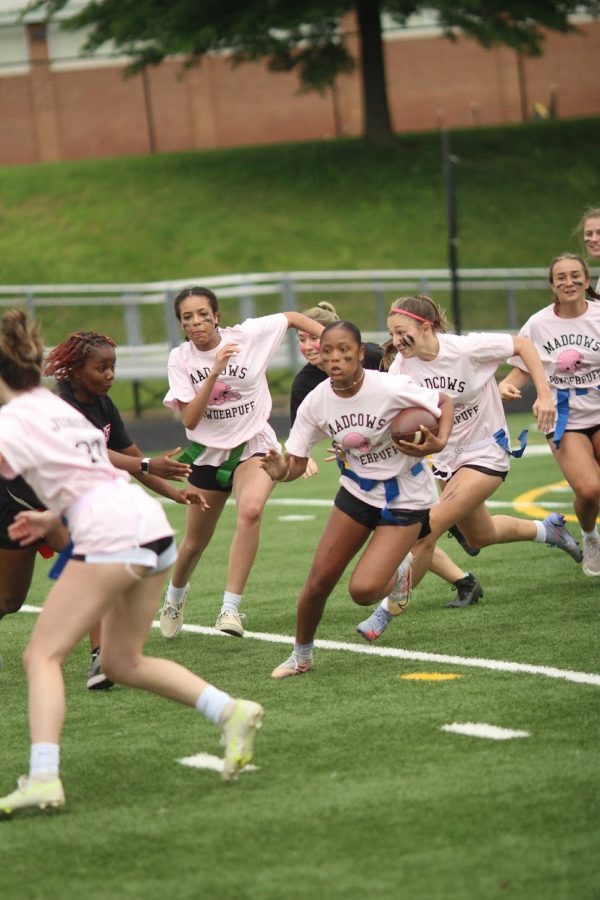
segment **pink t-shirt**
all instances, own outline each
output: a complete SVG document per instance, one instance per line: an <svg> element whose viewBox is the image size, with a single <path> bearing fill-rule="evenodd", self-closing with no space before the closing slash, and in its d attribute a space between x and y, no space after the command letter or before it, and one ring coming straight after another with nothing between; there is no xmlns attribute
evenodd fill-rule
<svg viewBox="0 0 600 900"><path fill-rule="evenodd" d="M204 445L207 449L197 461L202 464L217 465L227 457L227 451L261 434L265 446L254 450L280 446L268 422L272 404L266 377L267 366L284 338L288 328L288 320L282 313L263 317L245 320L242 324L231 327L219 328L220 344L212 350L199 351L192 342L187 341L171 351L168 364L169 390L163 402L165 406L179 410L179 402L188 403L194 399L203 381L213 368L218 350L222 343L236 343L239 347L239 353L229 360L214 386L205 413L195 428L185 430L189 439Z"/></svg>
<svg viewBox="0 0 600 900"><path fill-rule="evenodd" d="M70 533L78 553L109 552L148 542L173 533L160 505L137 486L130 484L128 473L113 466L109 461L104 433L91 424L81 413L44 387L39 387L16 396L0 409L0 475L6 478L23 477L48 509L58 516L66 516Z"/></svg>
<svg viewBox="0 0 600 900"><path fill-rule="evenodd" d="M312 390L301 403L286 446L287 451L298 457L309 457L313 446L324 437L329 438L352 470L360 477L380 481L370 492L363 489L354 481L342 473L339 483L352 494L370 505L382 508L386 505L385 490L382 481L397 477L400 487L400 495L388 505L393 509L425 509L437 502L437 488L426 464L416 477L409 473L418 460L401 452L391 439L390 424L396 413L406 407L421 406L440 416L438 391L421 388L409 378L395 376L365 369L363 382L358 393L351 397L342 397L333 392L328 378Z"/></svg>
<svg viewBox="0 0 600 900"><path fill-rule="evenodd" d="M472 333L465 335L438 333L439 353L435 360L427 361L414 357L405 358L398 352L388 372L408 375L421 385L439 390L452 398L455 404L454 422L449 440L444 450L433 458L434 468L449 475L465 464L478 465L498 471L508 471L509 457L492 436L501 428L508 432L505 415L494 374L499 365L514 352L514 340L510 334Z"/></svg>
<svg viewBox="0 0 600 900"><path fill-rule="evenodd" d="M557 316L553 304L537 312L524 324L519 333L534 343L540 355L545 372L556 401L558 389L568 389L569 410L566 427L572 429L581 429L600 424L600 302L588 302L586 312L576 318L565 318ZM513 357L509 362L525 371L526 367L520 357Z"/></svg>

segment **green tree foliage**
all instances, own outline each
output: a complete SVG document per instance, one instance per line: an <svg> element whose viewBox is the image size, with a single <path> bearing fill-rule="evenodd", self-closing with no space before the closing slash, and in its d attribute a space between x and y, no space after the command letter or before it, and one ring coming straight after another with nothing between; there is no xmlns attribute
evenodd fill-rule
<svg viewBox="0 0 600 900"><path fill-rule="evenodd" d="M90 30L85 49L93 52L108 41L131 58L130 73L159 63L169 55L183 55L190 66L212 51L229 51L233 64L264 58L272 71L297 71L302 88L324 91L331 87L338 75L352 71L357 63L347 48L341 20L349 13L355 13L360 42L364 113L364 137L379 145L393 140L385 80L381 17L386 12L396 24L403 25L410 15L424 9L436 11L444 34L454 40L460 31L478 40L484 46L507 45L527 55L541 54L544 28L565 33L574 29L569 16L583 9L597 16L600 12L600 0L589 0L584 5L573 0L435 0L423 3L413 0L91 0L76 14L64 20L65 28ZM42 11L50 17L65 8L69 0L33 0L28 9Z"/></svg>

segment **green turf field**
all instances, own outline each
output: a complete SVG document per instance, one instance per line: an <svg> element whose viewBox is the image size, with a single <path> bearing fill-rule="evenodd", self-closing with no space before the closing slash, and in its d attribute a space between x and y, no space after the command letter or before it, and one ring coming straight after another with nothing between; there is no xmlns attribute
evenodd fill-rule
<svg viewBox="0 0 600 900"><path fill-rule="evenodd" d="M598 726L600 710L600 670L598 665L599 583L584 576L570 557L532 542L489 548L471 560L450 540L442 541L455 560L478 575L486 595L476 607L448 611L449 586L427 575L405 615L374 646L365 645L353 629L364 613L352 604L342 582L331 598L318 637L337 643L337 649L318 649L312 674L275 683L269 673L289 652L281 636L293 636L295 602L335 490L336 470L324 463L318 477L277 487L265 512L261 549L246 592L247 638L240 640L191 630L168 644L153 630L147 651L172 656L231 693L260 700L267 712L254 759L258 770L242 774L235 785L223 785L215 772L184 767L176 760L202 752L219 754L218 733L192 712L122 687L96 695L84 691L88 649L82 645L65 667L69 702L61 766L69 805L59 814L0 822L1 895L8 899L201 898L263 900L330 898L405 898L409 900L483 900L508 897L531 900L592 900L600 895ZM0 622L1 791L12 789L15 777L27 770L26 684L18 660L33 623L33 613L21 613ZM527 453L495 496L493 511L537 515L532 505L570 512L570 494L555 487L562 479L550 456ZM215 537L194 577L185 622L210 630L219 608L235 512L227 507ZM494 741L441 731L443 725L471 722L528 732L528 737ZM47 564L40 560L29 602L38 607L48 589ZM416 673L457 675L447 682L404 679ZM184 513L169 505L170 518L181 534ZM522 417L513 417L510 428L516 436ZM510 663L538 667L528 674ZM595 676L578 681L575 672Z"/></svg>

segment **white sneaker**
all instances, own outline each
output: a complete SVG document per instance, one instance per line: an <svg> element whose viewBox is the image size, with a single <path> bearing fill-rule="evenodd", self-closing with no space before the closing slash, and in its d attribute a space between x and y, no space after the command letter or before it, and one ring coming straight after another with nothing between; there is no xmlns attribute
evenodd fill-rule
<svg viewBox="0 0 600 900"><path fill-rule="evenodd" d="M242 620L245 616L239 612L226 610L221 612L217 618L215 626L216 630L235 636L241 637L245 634Z"/></svg>
<svg viewBox="0 0 600 900"><path fill-rule="evenodd" d="M185 593L182 600L178 602L174 601L169 598L168 590L161 610L159 624L161 635L166 639L174 639L180 632L184 622L183 614L186 600L189 592L189 583L185 588Z"/></svg>
<svg viewBox="0 0 600 900"><path fill-rule="evenodd" d="M600 540L596 537L587 538L583 537L583 561L582 566L584 574L588 576L600 576Z"/></svg>
<svg viewBox="0 0 600 900"><path fill-rule="evenodd" d="M49 781L21 776L18 780L17 789L10 794L0 798L0 813L6 816L19 811L34 807L43 810L50 808L55 809L64 806L65 802L64 790L60 778L56 777Z"/></svg>
<svg viewBox="0 0 600 900"><path fill-rule="evenodd" d="M230 781L235 780L240 770L251 762L253 755L256 732L261 728L264 710L261 705L253 701L237 699L233 701L233 708L222 725L222 742L225 748L224 759L223 780Z"/></svg>
<svg viewBox="0 0 600 900"><path fill-rule="evenodd" d="M293 652L286 660L274 669L271 675L272 678L278 680L291 676L304 674L310 671L313 667L314 663L312 657L299 661Z"/></svg>

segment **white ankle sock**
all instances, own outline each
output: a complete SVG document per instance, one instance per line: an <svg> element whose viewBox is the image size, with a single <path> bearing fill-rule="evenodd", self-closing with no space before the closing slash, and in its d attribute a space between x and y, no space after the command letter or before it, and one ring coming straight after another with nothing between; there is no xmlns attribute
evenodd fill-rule
<svg viewBox="0 0 600 900"><path fill-rule="evenodd" d="M294 655L299 661L303 661L307 660L312 659L313 654L314 642L304 645L299 644L295 642L294 645Z"/></svg>
<svg viewBox="0 0 600 900"><path fill-rule="evenodd" d="M600 539L600 534L599 536L596 526L592 531L588 532L584 531L582 527L581 532L583 539Z"/></svg>
<svg viewBox="0 0 600 900"><path fill-rule="evenodd" d="M547 538L546 528L545 530L544 522L540 520L534 520L534 524L536 527L536 535L533 540L536 542L545 543Z"/></svg>
<svg viewBox="0 0 600 900"><path fill-rule="evenodd" d="M241 602L242 596L228 591L224 591L223 600L221 609L221 613L226 612L238 612Z"/></svg>
<svg viewBox="0 0 600 900"><path fill-rule="evenodd" d="M221 716L228 703L232 701L231 696L209 684L202 692L197 699L195 706L196 710L210 721L217 725L220 723Z"/></svg>
<svg viewBox="0 0 600 900"><path fill-rule="evenodd" d="M41 776L48 776L57 777L59 770L59 745L52 743L36 743L31 745L30 752L30 769L29 774L30 778L38 778Z"/></svg>
<svg viewBox="0 0 600 900"><path fill-rule="evenodd" d="M167 595L168 600L178 604L184 600L187 588L187 585L181 588L172 586L172 582L169 582L168 590Z"/></svg>

